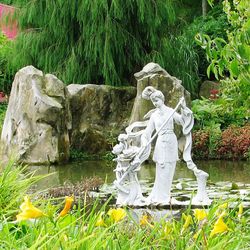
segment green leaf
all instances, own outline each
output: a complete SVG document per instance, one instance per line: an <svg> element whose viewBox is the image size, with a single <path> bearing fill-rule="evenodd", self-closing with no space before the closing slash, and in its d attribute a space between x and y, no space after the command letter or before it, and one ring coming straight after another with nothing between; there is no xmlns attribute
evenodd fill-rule
<svg viewBox="0 0 250 250"><path fill-rule="evenodd" d="M218 78L219 80L218 73L217 65L214 65L213 72L215 76L215 77L218 81Z"/></svg>
<svg viewBox="0 0 250 250"><path fill-rule="evenodd" d="M210 64L207 69L207 75L209 79L210 77L210 75L212 64Z"/></svg>
<svg viewBox="0 0 250 250"><path fill-rule="evenodd" d="M238 46L239 53L242 58L247 60L249 63L250 59L250 46L246 44L243 44Z"/></svg>
<svg viewBox="0 0 250 250"><path fill-rule="evenodd" d="M239 71L239 67L238 62L235 58L230 64L230 71L233 75L234 78L234 76L237 77L238 76L240 72Z"/></svg>

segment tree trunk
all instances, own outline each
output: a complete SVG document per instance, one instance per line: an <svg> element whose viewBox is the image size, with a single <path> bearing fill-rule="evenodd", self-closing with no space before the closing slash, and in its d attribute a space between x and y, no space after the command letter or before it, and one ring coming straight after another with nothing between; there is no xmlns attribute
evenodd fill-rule
<svg viewBox="0 0 250 250"><path fill-rule="evenodd" d="M205 16L206 16L208 9L208 5L207 0L202 0L202 15Z"/></svg>

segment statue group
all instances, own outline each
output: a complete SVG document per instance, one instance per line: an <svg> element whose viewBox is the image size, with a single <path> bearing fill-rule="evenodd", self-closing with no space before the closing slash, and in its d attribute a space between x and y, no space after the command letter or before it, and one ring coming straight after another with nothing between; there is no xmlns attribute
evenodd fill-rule
<svg viewBox="0 0 250 250"><path fill-rule="evenodd" d="M115 145L112 152L117 156L115 160L117 163L115 171L116 173L116 179L114 183L118 190L117 201L117 205L145 206L150 205L158 205L181 204L182 202L171 197L171 187L175 171L176 163L179 159L178 154L178 143L177 138L174 132L174 122L182 126L182 132L185 137L185 145L183 153L183 159L186 163L188 168L192 170L197 180L198 186L196 195L191 199L191 204L198 205L209 205L211 202L206 192L206 183L208 176L206 172L199 170L191 158L192 138L191 132L194 122L192 111L186 105L184 97L182 97L177 105L174 109L169 107L164 104L165 98L162 92L148 85L142 92L142 98L151 101L155 108L149 111L144 117L145 121L138 121L133 123L125 129L126 133L119 135L118 139L119 143ZM140 184L138 178L138 174L144 161L150 157L151 150L153 141L156 141L154 147L153 157L156 167L155 181L152 189L148 197L143 196Z"/></svg>

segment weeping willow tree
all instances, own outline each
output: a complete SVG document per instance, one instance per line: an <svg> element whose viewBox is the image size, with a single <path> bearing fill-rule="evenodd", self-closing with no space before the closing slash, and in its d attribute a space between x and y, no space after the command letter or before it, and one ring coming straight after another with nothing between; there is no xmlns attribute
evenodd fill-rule
<svg viewBox="0 0 250 250"><path fill-rule="evenodd" d="M173 4L173 0L148 0L146 1L136 0L35 0L17 0L15 4L18 7L17 16L20 27L22 31L16 40L13 44L13 48L10 57L9 66L14 72L24 66L31 64L46 72L52 73L56 75L66 83L88 83L107 84L117 86L127 84L130 80L130 76L156 55L160 52L162 38L168 35L169 27L175 22L175 12Z"/></svg>

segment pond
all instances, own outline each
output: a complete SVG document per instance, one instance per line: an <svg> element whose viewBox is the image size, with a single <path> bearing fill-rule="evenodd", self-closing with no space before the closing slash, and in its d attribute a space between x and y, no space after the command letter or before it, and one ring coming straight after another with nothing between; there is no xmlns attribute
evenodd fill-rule
<svg viewBox="0 0 250 250"><path fill-rule="evenodd" d="M240 198L243 202L244 207L250 207L250 167L249 162L239 161L196 161L197 166L201 169L210 174L207 187L208 196L212 199L227 199L231 198L236 199ZM92 194L95 196L103 197L105 201L109 195L116 192L112 184L115 179L115 174L113 171L116 163L107 161L82 161L80 162L72 162L68 164L47 167L45 166L31 166L29 170L36 170L38 174L46 174L53 173L53 174L39 182L35 188L38 190L43 190L49 188L62 186L66 182L76 183L83 178L97 176L105 180L105 184L101 187L100 192ZM193 174L192 171L187 168L184 162L179 162L177 165L172 188L172 196L178 200L190 200L190 198L197 189L197 183ZM151 189L154 181L155 171L155 167L153 163L143 165L139 174L139 180L140 180L143 193L147 196ZM146 209L133 209L134 216L138 219L142 213L146 212L151 214L151 216L157 220L165 216L179 216L179 209ZM232 183L237 183L238 187L237 190L232 190ZM179 190L176 185L182 183L183 189Z"/></svg>
<svg viewBox="0 0 250 250"><path fill-rule="evenodd" d="M41 190L52 187L60 186L67 182L75 183L83 178L97 176L105 180L107 184L111 184L115 179L115 175L113 171L116 163L108 161L81 161L77 162L72 162L64 165L48 166L29 166L31 171L35 170L37 174L45 174L54 173L37 184L37 189ZM232 182L246 184L250 184L250 166L249 162L241 161L229 161L215 160L213 161L196 161L197 167L209 173L209 182ZM149 164L144 164L139 174L139 179L151 183L154 181L155 167L153 163ZM190 178L195 180L193 173L186 166L182 161L177 164L174 180L178 180L180 178Z"/></svg>
<svg viewBox="0 0 250 250"><path fill-rule="evenodd" d="M113 182L115 179L115 174L113 171L116 163L108 161L79 161L77 162L72 162L64 165L50 166L30 166L31 171L35 170L37 174L53 174L39 182L35 188L38 190L61 186L65 183L70 183L74 184L82 179L95 176L100 177L105 181L107 187L111 187ZM208 185L210 193L214 194L217 185L217 190L222 189L224 194L225 189L229 189L232 185L232 183L237 183L240 189L250 189L250 167L249 162L239 161L221 161L218 160L214 161L196 161L197 166L201 169L209 173ZM177 183L187 183L192 188L186 189L190 191L195 190L196 181L192 171L187 168L184 162L179 162L177 165L173 185L174 190ZM145 192L149 191L154 181L155 171L155 167L153 163L143 165L139 174L139 179Z"/></svg>

